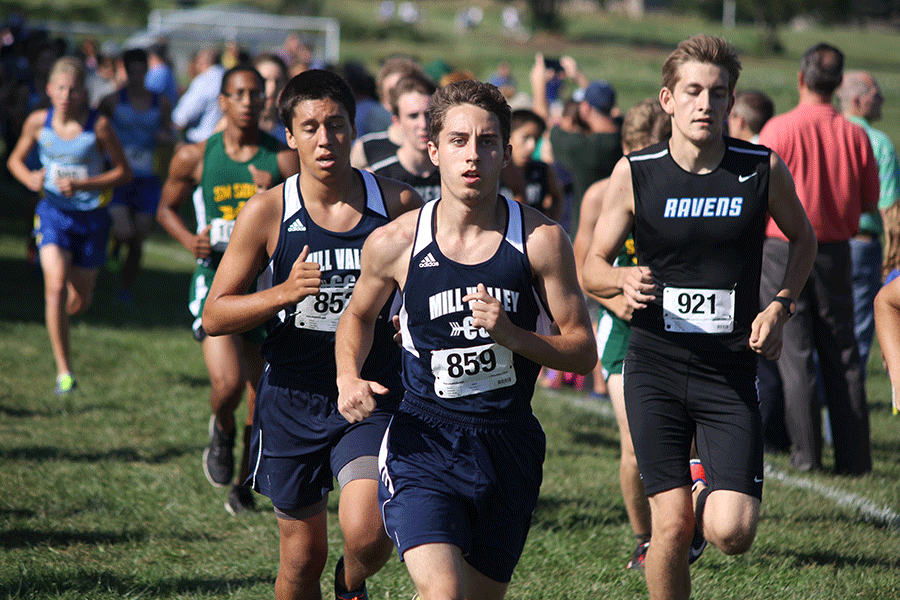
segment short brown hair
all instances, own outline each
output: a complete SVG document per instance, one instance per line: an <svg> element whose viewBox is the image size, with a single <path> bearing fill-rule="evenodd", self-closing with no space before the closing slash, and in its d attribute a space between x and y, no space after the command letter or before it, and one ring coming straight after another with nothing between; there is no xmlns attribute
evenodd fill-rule
<svg viewBox="0 0 900 600"><path fill-rule="evenodd" d="M680 43L674 52L670 54L663 65L662 74L662 87L673 90L679 79L679 69L684 63L691 62L710 63L725 69L729 75L729 92L733 93L740 73L741 67L736 48L721 37L698 34Z"/></svg>
<svg viewBox="0 0 900 600"><path fill-rule="evenodd" d="M389 58L385 60L376 75L376 90L381 102L389 101L389 98L385 98L381 97L384 80L392 74L399 73L403 76L409 75L414 72L424 73L424 70L416 60L409 56L397 55Z"/></svg>
<svg viewBox="0 0 900 600"><path fill-rule="evenodd" d="M414 71L402 77L390 91L389 95L391 110L395 116L399 116L399 108L398 104L401 96L411 93L418 93L429 97L434 94L437 88L433 81L426 74L416 71Z"/></svg>
<svg viewBox="0 0 900 600"><path fill-rule="evenodd" d="M763 92L756 90L746 90L735 94L735 102L731 112L744 119L751 133L759 134L766 122L774 115L775 107L771 98Z"/></svg>
<svg viewBox="0 0 900 600"><path fill-rule="evenodd" d="M471 104L497 116L501 131L501 136L504 146L509 143L511 127L511 110L505 98L498 88L492 84L470 80L464 80L447 85L439 89L432 97L426 112L430 140L437 145L440 132L443 128L445 118L448 111L455 106L466 104Z"/></svg>

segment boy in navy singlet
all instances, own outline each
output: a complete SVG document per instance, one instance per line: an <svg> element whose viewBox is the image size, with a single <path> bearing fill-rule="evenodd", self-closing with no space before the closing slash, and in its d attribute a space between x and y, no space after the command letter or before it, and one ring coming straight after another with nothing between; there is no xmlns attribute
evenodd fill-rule
<svg viewBox="0 0 900 600"><path fill-rule="evenodd" d="M167 232L195 256L198 263L192 279L189 307L194 317L194 337L200 342L211 385L209 403L213 414L210 420L210 442L203 454L202 466L207 479L217 487L232 486L225 507L232 514L253 508L253 493L243 485L249 470L249 442L256 388L264 366L259 347L266 333L261 328L238 335L207 336L201 326L201 314L215 273L229 240L236 217L250 197L296 173L299 168L296 154L259 128L258 121L265 97L263 76L247 63L230 68L223 76L219 96L219 104L225 119L225 129L199 143L182 146L172 159L156 217ZM196 231L189 230L177 210L189 197L193 198L198 227ZM248 415L243 427L238 427L234 414L246 389ZM243 435L243 454L235 482L234 445L239 430Z"/></svg>
<svg viewBox="0 0 900 600"><path fill-rule="evenodd" d="M269 191L253 196L242 209L210 290L203 314L203 326L211 336L239 333L265 323L268 335L262 349L267 365L260 382L253 425L250 485L272 499L280 532L280 566L275 588L277 598L318 598L321 577L328 554L326 519L327 499L335 478L341 487L339 517L344 539L344 554L335 568L335 596L340 599L367 598L365 580L379 570L390 556L390 541L385 535L377 502L378 476L376 458L380 441L401 395L399 348L394 342L388 298L380 305L373 351L364 372L387 391L387 399L370 420L352 424L338 412L334 354L335 328L360 275L360 250L369 233L404 212L421 206L421 199L409 186L351 168L349 157L354 129L355 105L351 91L339 76L326 71L310 70L293 77L282 92L278 106L290 146L298 152L301 172ZM261 270L256 293L245 294Z"/></svg>
<svg viewBox="0 0 900 600"><path fill-rule="evenodd" d="M583 270L583 287L595 296L608 297L623 293L632 309L632 332L623 366L625 405L638 465L651 508L652 535L645 559L645 576L651 598L687 599L690 594L689 555L697 556L707 540L727 554L746 553L756 535L763 478L761 423L755 385L757 354L776 359L781 350L782 330L812 266L816 242L784 162L768 149L723 136L722 126L733 103L733 93L740 67L735 48L722 39L699 34L681 43L664 64L660 103L672 122L672 138L622 158L614 169ZM758 302L764 228L767 212L789 237L793 246L778 295L761 311ZM620 248L633 230L638 266L612 267ZM703 468L689 469L689 452L693 435Z"/></svg>
<svg viewBox="0 0 900 600"><path fill-rule="evenodd" d="M338 327L336 350L340 410L350 422L365 421L375 414L388 391L363 371L380 308L398 286L402 293L401 324L405 396L385 436L379 458L381 481L379 496L386 526L423 600L476 598L500 600L505 594L526 540L542 477L545 437L529 406L540 365L586 374L598 360L587 310L576 280L572 250L566 232L539 212L498 195L500 172L509 159L509 106L493 85L465 80L437 91L428 107L429 155L441 174L442 197L374 232L363 248L361 278ZM549 313L555 318L559 333L550 334Z"/></svg>

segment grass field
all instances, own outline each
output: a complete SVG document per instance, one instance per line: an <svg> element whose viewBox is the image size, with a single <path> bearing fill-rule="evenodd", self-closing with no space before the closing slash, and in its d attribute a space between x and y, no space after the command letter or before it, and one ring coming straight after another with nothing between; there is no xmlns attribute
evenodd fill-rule
<svg viewBox="0 0 900 600"><path fill-rule="evenodd" d="M4 274L0 299L0 597L46 599L270 597L277 568L277 533L269 502L261 498L259 512L235 519L222 508L226 492L208 486L199 464L206 437L208 385L199 349L190 336L186 289L191 261L186 253L159 235L151 241L133 307L115 304L115 278L102 273L94 307L73 325L72 336L79 392L62 400L51 395L53 367L42 319L41 286L24 258L23 221L7 213L0 228L0 265ZM749 554L731 559L711 548L693 569L695 598L811 599L860 598L889 600L900 597L900 418L889 414L884 373L873 367L869 385L875 467L871 475L855 479L791 474L781 457L770 462L758 539ZM598 597L627 599L647 596L641 575L623 569L633 544L617 485L617 429L608 405L589 402L571 392L538 393L534 405L548 435L545 480L529 541L511 587L510 598L559 599ZM414 593L404 567L394 558L369 584L372 599L410 598ZM328 598L331 570L340 551L334 495L329 508L332 539L323 590Z"/></svg>
<svg viewBox="0 0 900 600"><path fill-rule="evenodd" d="M225 491L212 488L201 473L200 458L206 439L208 383L199 348L190 335L186 292L192 261L185 251L158 232L150 241L133 306L116 304L114 275L102 272L93 308L72 325L73 360L80 389L65 399L53 397L53 363L43 323L42 287L37 272L24 260L29 208L6 186L0 188L0 479L0 598L23 599L213 598L271 598L277 568L278 538L270 503L260 497L258 512L235 519L224 512ZM770 459L758 538L748 555L730 558L711 548L693 568L694 598L824 600L852 598L893 600L900 597L900 418L890 415L888 384L876 349L870 363L868 386L872 428L873 473L861 478L838 478L825 473L801 476L790 471L783 456ZM622 569L634 546L617 483L618 433L608 405L587 402L573 392L538 393L533 405L549 437L544 484L529 540L508 594L512 599L644 598L647 592L641 575ZM618 86L623 107L656 90L661 59L676 40L696 31L719 31L700 21L653 17L641 24L594 13L568 15L571 39L544 38L556 52L574 54L591 76L605 76ZM421 3L433 15L443 15L443 26L429 25L416 40L401 36L373 40L369 2L326 2L328 10L352 15L364 36L344 41L345 54L373 61L405 48L427 59L453 55L460 65L486 77L501 57L511 58L519 82L527 82L527 68L541 39L520 46L487 33L463 40L445 25L458 3L431 1ZM884 126L900 142L900 43L896 34L828 30L786 35L787 56L778 58L748 53L742 82L770 85L781 110L794 104L793 80L799 51L821 38L835 41L848 52L848 62L876 69L888 97ZM409 600L414 592L403 565L394 558L368 585L373 600ZM322 593L330 597L331 571L340 552L335 493L328 507L332 538ZM752 49L757 33L743 28L732 36L745 48ZM486 20L497 22L498 8L490 3Z"/></svg>

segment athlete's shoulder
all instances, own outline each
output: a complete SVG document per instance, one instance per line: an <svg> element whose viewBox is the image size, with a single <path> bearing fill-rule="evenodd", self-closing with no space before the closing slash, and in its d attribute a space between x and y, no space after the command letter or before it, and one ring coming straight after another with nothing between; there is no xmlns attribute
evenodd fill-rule
<svg viewBox="0 0 900 600"><path fill-rule="evenodd" d="M564 238L568 240L568 235L560 225L535 208L525 205L517 204L522 212L522 221L526 244L531 255L534 250L543 252L545 247L549 249L558 247L560 241ZM512 205L514 209L517 205Z"/></svg>
<svg viewBox="0 0 900 600"><path fill-rule="evenodd" d="M246 203L239 213L239 217L244 217L245 221L249 220L260 226L271 223L273 219L281 219L282 214L285 183L281 183L267 190L254 194Z"/></svg>
<svg viewBox="0 0 900 600"><path fill-rule="evenodd" d="M30 113L23 125L23 131L33 130L39 130L45 126L46 124L49 113L49 109L39 109Z"/></svg>
<svg viewBox="0 0 900 600"><path fill-rule="evenodd" d="M396 261L409 254L415 239L420 208L418 208L402 214L391 221L374 230L368 237L365 243L365 252L373 261L374 266L381 268Z"/></svg>
<svg viewBox="0 0 900 600"><path fill-rule="evenodd" d="M178 148L170 161L169 172L169 177L186 177L194 175L197 170L202 170L203 161L205 154L207 141L203 141L196 143L183 145ZM195 177L199 182L199 176Z"/></svg>

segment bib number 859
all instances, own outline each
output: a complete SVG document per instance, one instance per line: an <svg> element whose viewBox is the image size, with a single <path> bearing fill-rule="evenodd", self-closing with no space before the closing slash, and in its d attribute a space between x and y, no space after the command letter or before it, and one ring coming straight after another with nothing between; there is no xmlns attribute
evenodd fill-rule
<svg viewBox="0 0 900 600"><path fill-rule="evenodd" d="M447 356L447 372L450 377L455 378L459 378L465 375L472 376L476 375L482 371L487 373L493 371L496 367L496 358L492 347L479 352L470 352L452 353Z"/></svg>

